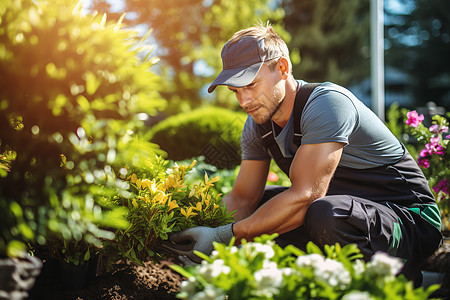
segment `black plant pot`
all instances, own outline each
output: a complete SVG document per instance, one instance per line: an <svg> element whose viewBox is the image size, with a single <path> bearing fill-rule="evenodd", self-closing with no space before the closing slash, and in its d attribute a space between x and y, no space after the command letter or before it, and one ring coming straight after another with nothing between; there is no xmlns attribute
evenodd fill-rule
<svg viewBox="0 0 450 300"><path fill-rule="evenodd" d="M41 291L49 288L63 290L78 290L83 289L96 282L99 270L99 256L93 256L90 260L79 265L75 265L71 263L68 263L53 259L49 259L45 260L41 274L38 279L35 287L31 292L31 299L40 299Z"/></svg>
<svg viewBox="0 0 450 300"><path fill-rule="evenodd" d="M42 267L42 263L40 259L36 257L27 256L27 257L21 259L15 258L6 258L0 259L0 300L20 300L28 298L28 291L34 286L36 278L40 273Z"/></svg>
<svg viewBox="0 0 450 300"><path fill-rule="evenodd" d="M83 264L79 265L75 265L70 263L60 263L59 266L61 274L62 284L65 289L74 290L83 289L87 287L96 281L98 273L98 256L94 256L88 261Z"/></svg>

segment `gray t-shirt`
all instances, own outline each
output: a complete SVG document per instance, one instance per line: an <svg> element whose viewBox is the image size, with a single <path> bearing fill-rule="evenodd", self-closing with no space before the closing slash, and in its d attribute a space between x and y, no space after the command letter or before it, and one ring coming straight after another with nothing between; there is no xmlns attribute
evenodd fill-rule
<svg viewBox="0 0 450 300"><path fill-rule="evenodd" d="M340 142L345 144L339 166L361 169L365 169L397 162L403 155L404 151L402 145L377 116L349 91L342 87L332 83L326 82L317 87L310 96L302 113L300 128L302 135L302 144L314 144L330 142ZM270 155L263 145L259 130L252 118L248 115L241 138L242 160L263 160L270 159ZM297 149L293 142L294 130L294 118L292 113L287 124L275 138L284 157L293 158ZM304 81L298 82L305 85Z"/></svg>

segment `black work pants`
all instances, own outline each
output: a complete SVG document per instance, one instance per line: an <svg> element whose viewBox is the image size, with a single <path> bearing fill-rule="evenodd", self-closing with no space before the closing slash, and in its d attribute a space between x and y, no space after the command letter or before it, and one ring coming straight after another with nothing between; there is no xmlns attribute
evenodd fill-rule
<svg viewBox="0 0 450 300"><path fill-rule="evenodd" d="M320 247L337 243L341 245L356 244L367 262L375 252L382 251L406 260L402 273L410 280L415 280L416 284L420 284L417 279L420 275L420 266L426 258L431 255L438 246L441 240L441 233L429 223L415 213L406 208L387 202L382 203L348 195L331 195L315 200L308 208L303 225L291 231L281 234L275 241L282 247L292 244L302 250L306 250L306 245L310 240ZM262 199L261 205L287 188L269 186L266 190Z"/></svg>

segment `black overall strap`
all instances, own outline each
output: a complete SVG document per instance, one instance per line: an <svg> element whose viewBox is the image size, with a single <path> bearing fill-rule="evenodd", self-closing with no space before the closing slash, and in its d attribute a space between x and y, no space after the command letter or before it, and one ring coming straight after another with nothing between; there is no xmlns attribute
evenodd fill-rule
<svg viewBox="0 0 450 300"><path fill-rule="evenodd" d="M272 119L267 122L259 126L262 140L264 146L268 151L271 156L280 168L288 175L290 166L292 159L290 158L285 158L282 154L277 143L276 144L272 123ZM321 83L312 83L308 84L301 85L297 91L294 104L294 135L293 140L296 146L300 146L302 136L300 128L301 116L303 110L312 92Z"/></svg>
<svg viewBox="0 0 450 300"><path fill-rule="evenodd" d="M297 92L294 105L294 138L293 140L295 145L299 147L301 145L301 141L302 135L300 127L301 123L301 118L303 110L310 96L315 88L321 84L319 83L309 83L301 86Z"/></svg>

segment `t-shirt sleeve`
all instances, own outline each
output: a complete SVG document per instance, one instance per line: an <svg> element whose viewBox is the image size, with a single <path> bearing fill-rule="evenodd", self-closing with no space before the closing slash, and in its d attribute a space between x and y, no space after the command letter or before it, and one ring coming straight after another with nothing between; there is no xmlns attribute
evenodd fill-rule
<svg viewBox="0 0 450 300"><path fill-rule="evenodd" d="M339 91L326 89L327 88L319 87L314 90L303 112L301 122L302 144L313 144L331 142L339 142L347 145L349 141L349 137L357 127L358 119L358 113L351 99L347 96Z"/></svg>
<svg viewBox="0 0 450 300"><path fill-rule="evenodd" d="M262 141L257 125L249 115L246 121L244 127L241 137L241 142L242 160L264 160L271 159L265 148Z"/></svg>

